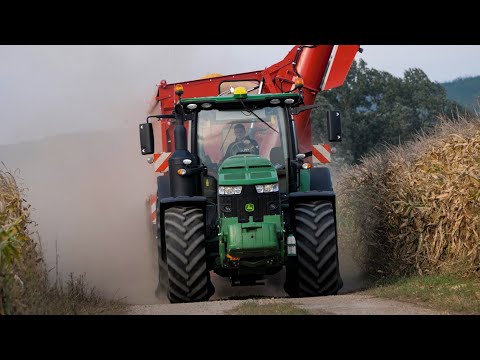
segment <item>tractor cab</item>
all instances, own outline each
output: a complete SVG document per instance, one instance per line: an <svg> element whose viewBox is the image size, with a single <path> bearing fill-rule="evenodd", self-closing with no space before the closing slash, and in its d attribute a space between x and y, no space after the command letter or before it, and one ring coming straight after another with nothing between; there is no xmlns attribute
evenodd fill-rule
<svg viewBox="0 0 480 360"><path fill-rule="evenodd" d="M277 94L247 95L245 89L237 88L232 96L224 96L205 98L182 99L182 105L193 120L190 130L191 146L192 153L197 154L200 162L208 169L202 181L204 196L215 198L218 189L212 188L211 183L218 187L218 181L239 186L243 183L250 182L254 185L260 182L268 164L275 174L280 193L288 193L288 184L289 160L294 159L297 154L297 145L293 134L294 130L291 118L291 108L301 103L301 97L296 93Z"/></svg>

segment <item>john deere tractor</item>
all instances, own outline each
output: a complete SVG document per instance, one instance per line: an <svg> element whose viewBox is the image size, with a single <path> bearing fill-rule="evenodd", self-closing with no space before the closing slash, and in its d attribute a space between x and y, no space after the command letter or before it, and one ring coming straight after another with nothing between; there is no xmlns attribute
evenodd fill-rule
<svg viewBox="0 0 480 360"><path fill-rule="evenodd" d="M168 298L173 303L207 301L215 292L210 278L211 270L220 276L230 278L232 285L255 285L267 275L273 275L286 267L285 291L292 297L310 297L336 294L342 285L339 269L335 207L335 199L329 169L325 167L312 167L311 163L303 161L312 154L298 153L297 131L293 115L304 110L301 92L249 95L245 88L239 87L226 96L182 99L182 89L177 89L178 100L172 114L148 116L146 123L140 124L140 135L142 154L153 154L154 141L151 118L175 122L174 137L175 150L169 160L169 176L158 176L157 219L160 269L165 271ZM330 141L340 141L340 117L338 112L326 112Z"/></svg>

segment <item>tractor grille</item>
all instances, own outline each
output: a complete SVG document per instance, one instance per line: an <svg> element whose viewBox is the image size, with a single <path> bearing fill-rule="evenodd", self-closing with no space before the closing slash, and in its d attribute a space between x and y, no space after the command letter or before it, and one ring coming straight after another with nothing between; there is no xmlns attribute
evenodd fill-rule
<svg viewBox="0 0 480 360"><path fill-rule="evenodd" d="M219 200L218 200L220 215L226 217L239 217L239 222L243 223L248 222L249 216L253 216L253 220L256 222L262 222L264 215L279 215L281 210L280 203L280 196L278 192L274 193L257 193L254 185L243 186L241 195L219 195ZM254 211L248 213L245 208L248 203L254 204Z"/></svg>

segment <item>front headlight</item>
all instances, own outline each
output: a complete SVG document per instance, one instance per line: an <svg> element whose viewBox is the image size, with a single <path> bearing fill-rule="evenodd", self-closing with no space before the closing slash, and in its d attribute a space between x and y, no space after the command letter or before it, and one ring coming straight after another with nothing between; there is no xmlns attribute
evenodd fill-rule
<svg viewBox="0 0 480 360"><path fill-rule="evenodd" d="M272 183L274 184L256 185L255 186L257 193L265 193L278 192L279 190L278 183Z"/></svg>
<svg viewBox="0 0 480 360"><path fill-rule="evenodd" d="M236 195L241 194L242 190L242 186L219 186L218 191L220 195Z"/></svg>

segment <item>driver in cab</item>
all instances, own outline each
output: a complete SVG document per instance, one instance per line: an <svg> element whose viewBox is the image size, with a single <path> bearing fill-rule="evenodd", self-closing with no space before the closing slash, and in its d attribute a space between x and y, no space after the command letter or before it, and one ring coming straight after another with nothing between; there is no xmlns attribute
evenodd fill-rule
<svg viewBox="0 0 480 360"><path fill-rule="evenodd" d="M238 153L242 153L259 154L259 147L257 142L246 135L246 131L243 124L236 124L234 127L234 132L236 139L228 147L222 160L222 162L229 157L237 154Z"/></svg>

